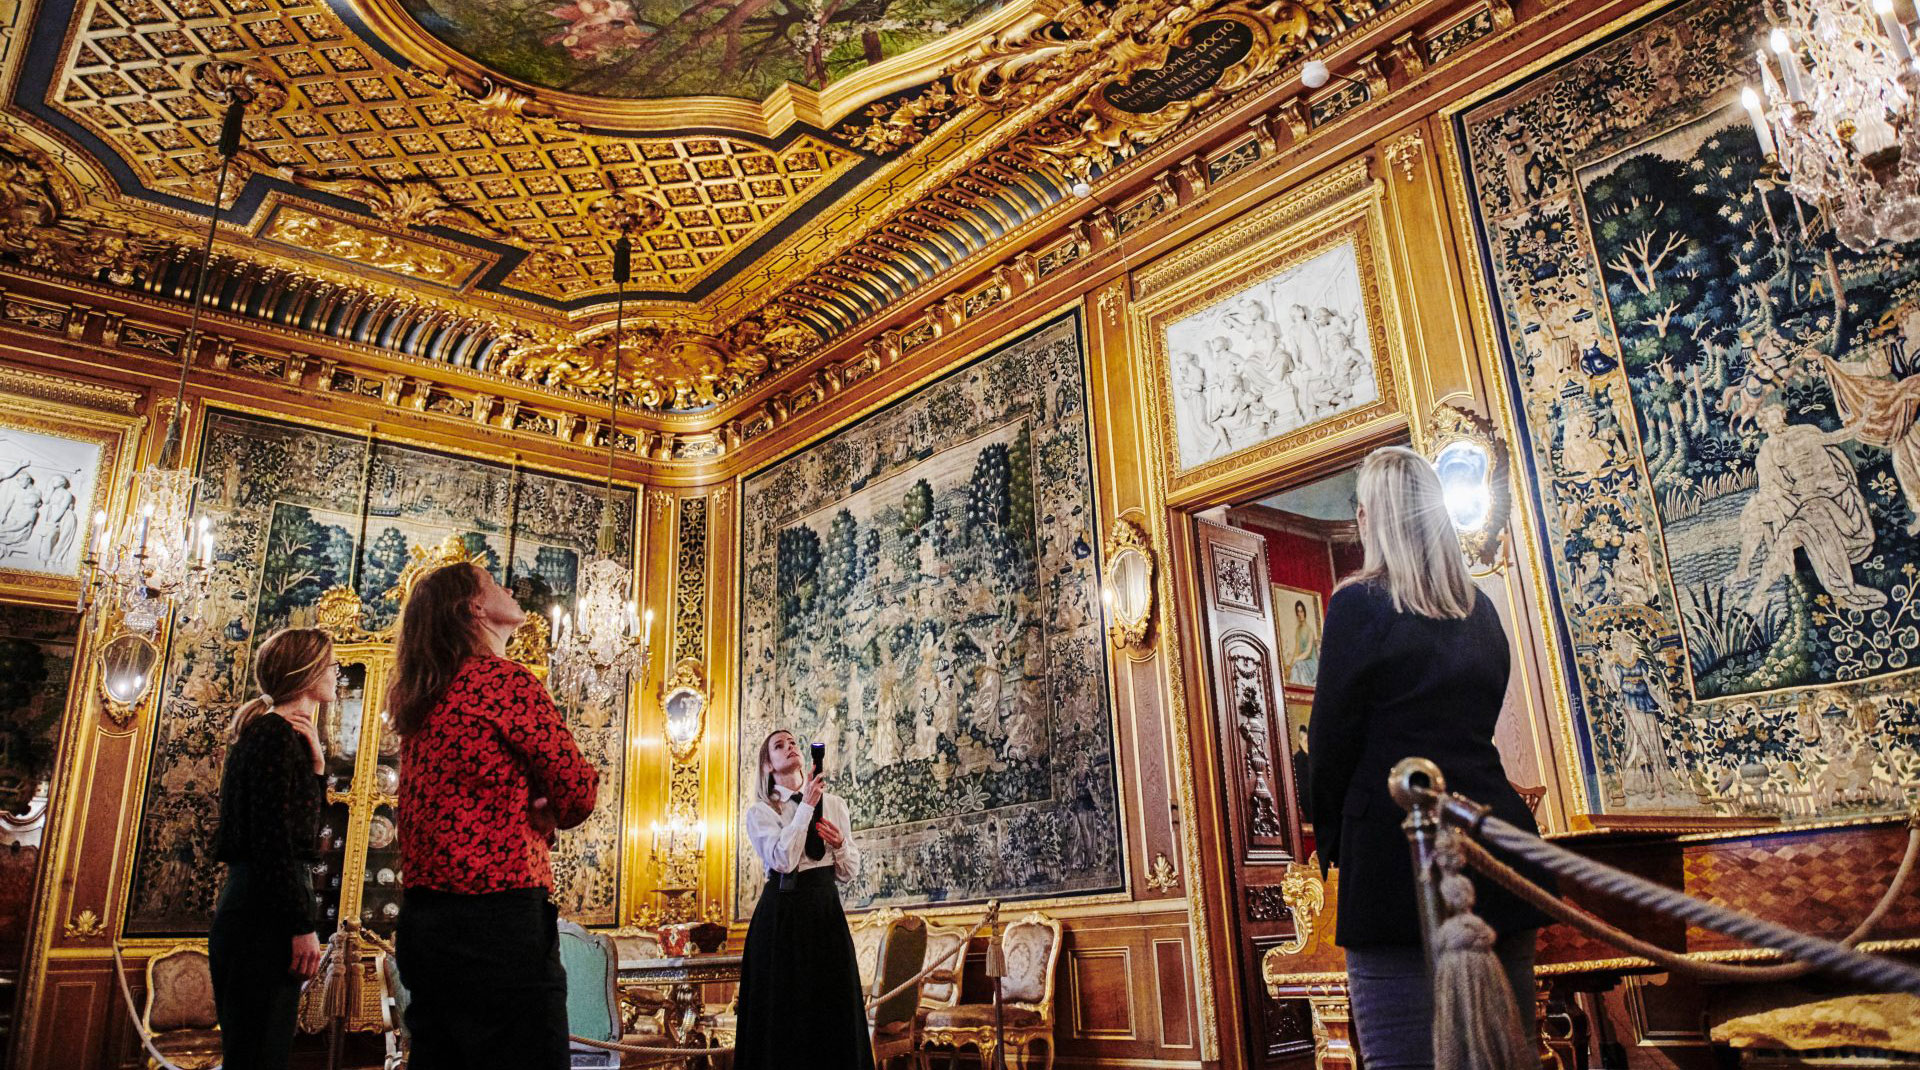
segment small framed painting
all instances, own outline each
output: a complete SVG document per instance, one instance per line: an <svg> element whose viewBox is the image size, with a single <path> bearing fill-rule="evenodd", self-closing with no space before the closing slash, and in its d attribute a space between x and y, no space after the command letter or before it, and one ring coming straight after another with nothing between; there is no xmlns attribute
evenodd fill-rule
<svg viewBox="0 0 1920 1070"><path fill-rule="evenodd" d="M1321 644L1322 598L1319 592L1273 583L1272 592L1277 646L1284 685L1288 691L1310 691L1316 686Z"/></svg>
<svg viewBox="0 0 1920 1070"><path fill-rule="evenodd" d="M1312 708L1312 696L1288 694L1284 702L1286 725L1287 751L1296 795L1296 810L1301 820L1303 835L1311 835L1313 830L1309 809L1311 797L1308 764L1308 726Z"/></svg>
<svg viewBox="0 0 1920 1070"><path fill-rule="evenodd" d="M70 603L78 595L86 544L95 512L107 509L113 487L127 482L128 441L145 422L130 413L135 394L79 386L16 369L0 368L0 600L42 604ZM68 399L123 404L127 412L118 413L63 403Z"/></svg>

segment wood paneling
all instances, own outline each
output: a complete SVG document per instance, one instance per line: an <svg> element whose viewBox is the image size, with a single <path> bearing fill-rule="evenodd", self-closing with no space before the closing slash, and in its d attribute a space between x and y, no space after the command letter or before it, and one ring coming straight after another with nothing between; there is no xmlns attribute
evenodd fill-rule
<svg viewBox="0 0 1920 1070"><path fill-rule="evenodd" d="M1072 949L1067 957L1072 1005L1071 1031L1075 1039L1136 1039L1133 1014L1132 956L1129 946Z"/></svg>
<svg viewBox="0 0 1920 1070"><path fill-rule="evenodd" d="M1177 940L1155 940L1152 945L1155 976L1155 1003L1159 1009L1160 1041L1164 1048L1188 1048L1195 1045L1189 980L1190 972L1184 944Z"/></svg>

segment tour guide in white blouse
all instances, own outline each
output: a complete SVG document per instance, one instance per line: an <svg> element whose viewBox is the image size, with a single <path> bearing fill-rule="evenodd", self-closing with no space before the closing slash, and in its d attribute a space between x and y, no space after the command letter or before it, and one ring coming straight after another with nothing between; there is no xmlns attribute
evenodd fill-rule
<svg viewBox="0 0 1920 1070"><path fill-rule="evenodd" d="M743 834L767 872L768 879L746 933L738 995L736 1068L749 1070L873 1070L872 1053L854 949L835 881L851 880L858 872L859 854L851 839L849 811L843 798L825 792L823 776L804 777L800 747L791 732L778 729L767 736L760 749L756 798L743 815Z"/></svg>

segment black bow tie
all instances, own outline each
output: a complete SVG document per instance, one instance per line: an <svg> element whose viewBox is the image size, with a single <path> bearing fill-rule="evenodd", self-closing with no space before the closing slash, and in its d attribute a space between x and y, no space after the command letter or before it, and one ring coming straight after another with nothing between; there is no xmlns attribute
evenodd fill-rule
<svg viewBox="0 0 1920 1070"><path fill-rule="evenodd" d="M820 818L817 810L813 820L809 825L804 849L806 856L809 860L818 860L823 858L826 848L817 826ZM791 795L791 801L796 804L800 804L803 800L803 794L796 792Z"/></svg>

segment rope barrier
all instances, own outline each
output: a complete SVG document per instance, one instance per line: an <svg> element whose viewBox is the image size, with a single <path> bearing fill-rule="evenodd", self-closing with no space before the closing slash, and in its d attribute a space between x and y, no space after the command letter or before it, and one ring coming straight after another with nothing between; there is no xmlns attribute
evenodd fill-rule
<svg viewBox="0 0 1920 1070"><path fill-rule="evenodd" d="M155 1047L136 1006L126 978L126 970L122 952L116 941L112 948L116 979L136 1033L149 1056L161 1070L182 1070Z"/></svg>
<svg viewBox="0 0 1920 1070"><path fill-rule="evenodd" d="M954 947L934 961L923 966L920 972L887 992L865 1000L864 1007L868 1010L895 997L944 967L967 949L974 937L997 919L1000 903L993 901L982 919ZM690 1058L732 1054L734 1046L709 1047L641 1045L570 1035L570 1041L584 1046L628 1054L676 1056ZM361 928L360 934L378 949L387 954L396 954L394 946L375 933ZM162 1070L179 1070L168 1066Z"/></svg>
<svg viewBox="0 0 1920 1070"><path fill-rule="evenodd" d="M1888 959L1865 955L1844 944L1807 935L1752 916L1708 903L1568 851L1474 808L1477 816L1467 828L1512 857L1543 867L1570 881L1621 901L1665 914L1699 927L1715 930L1742 942L1778 951L1815 969L1834 974L1880 989L1920 995L1920 969ZM1641 950L1660 950L1665 957L1663 963L1686 972L1701 965L1620 933ZM1569 917L1566 921L1604 939L1612 939L1612 932L1604 935ZM1560 917L1559 912L1516 888L1517 893ZM1742 980L1755 977L1749 966L1738 975ZM1902 875L1911 872L1911 863L1902 866ZM1515 872L1514 877L1531 886L1531 882Z"/></svg>
<svg viewBox="0 0 1920 1070"><path fill-rule="evenodd" d="M1456 839L1469 865L1534 907L1594 938L1611 943L1669 970L1721 982L1767 982L1793 979L1814 971L1814 963L1802 961L1771 965L1735 965L1704 961L1652 944L1552 895L1491 854L1487 849L1463 834ZM1911 830L1901 864L1876 906L1858 926L1838 943L1851 949L1872 932L1888 912L1908 882L1920 856L1920 824Z"/></svg>

